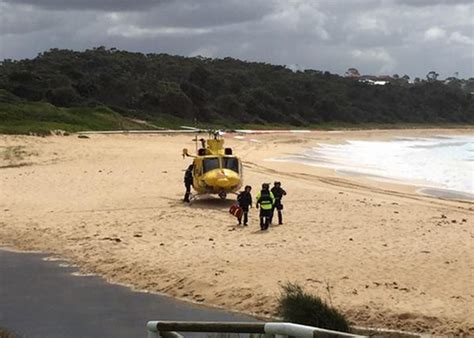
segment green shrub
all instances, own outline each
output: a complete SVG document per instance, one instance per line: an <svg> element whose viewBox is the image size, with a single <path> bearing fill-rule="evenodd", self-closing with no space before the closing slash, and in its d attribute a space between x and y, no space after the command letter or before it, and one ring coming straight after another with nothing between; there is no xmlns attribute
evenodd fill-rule
<svg viewBox="0 0 474 338"><path fill-rule="evenodd" d="M298 284L288 283L282 286L282 293L279 299L278 311L280 316L284 318L285 321L322 328L345 332L349 332L350 330L348 323L344 315L331 306L325 303L320 297L306 293Z"/></svg>
<svg viewBox="0 0 474 338"><path fill-rule="evenodd" d="M8 91L3 89L0 89L0 102L7 103L13 103L21 101L22 100Z"/></svg>

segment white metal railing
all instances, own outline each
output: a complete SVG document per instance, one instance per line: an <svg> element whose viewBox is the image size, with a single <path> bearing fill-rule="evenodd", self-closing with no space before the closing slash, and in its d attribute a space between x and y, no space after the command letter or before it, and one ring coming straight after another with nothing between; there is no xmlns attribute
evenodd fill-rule
<svg viewBox="0 0 474 338"><path fill-rule="evenodd" d="M310 338L323 337L366 337L364 336L302 325L290 323L276 322L202 322L180 321L148 321L147 326L148 338L156 338L160 337L169 338L182 338L183 336L176 332L227 333L258 334L263 334L273 336L280 338L291 336L292 337Z"/></svg>

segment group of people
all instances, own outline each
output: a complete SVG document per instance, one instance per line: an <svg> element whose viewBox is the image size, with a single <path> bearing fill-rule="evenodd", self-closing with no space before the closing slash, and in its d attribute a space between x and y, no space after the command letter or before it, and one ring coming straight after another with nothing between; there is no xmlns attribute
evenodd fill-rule
<svg viewBox="0 0 474 338"><path fill-rule="evenodd" d="M281 182L276 181L271 189L269 183L263 183L261 191L256 195L256 208L260 210L259 214L261 230L267 230L272 223L275 210L277 211L278 219L278 224L283 224L282 210L283 210L282 198L286 195L286 191L281 186ZM238 194L237 201L240 207L243 211L242 216L238 218L238 224L241 225L243 220L243 225L248 226L248 214L249 210L252 206L252 197L251 193L252 187L247 185L244 190Z"/></svg>
<svg viewBox="0 0 474 338"><path fill-rule="evenodd" d="M282 198L286 195L286 191L281 186L281 182L276 181L271 189L269 183L263 183L261 191L256 195L256 208L260 210L259 214L260 220L260 226L261 230L267 230L272 222L275 210L277 211L278 219L278 224L283 224L282 210L283 210ZM252 197L251 193L252 187L247 185L244 190L238 194L237 201L243 212L241 216L237 219L240 226L243 219L243 225L248 226L248 214L249 210L252 206ZM191 189L193 182L193 171L194 167L191 163L185 171L184 180L184 184L186 189L183 201L190 203Z"/></svg>

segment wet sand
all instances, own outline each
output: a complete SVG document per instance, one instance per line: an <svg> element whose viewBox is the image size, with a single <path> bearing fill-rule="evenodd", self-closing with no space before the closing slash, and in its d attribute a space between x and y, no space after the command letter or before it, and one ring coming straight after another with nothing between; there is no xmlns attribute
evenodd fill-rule
<svg viewBox="0 0 474 338"><path fill-rule="evenodd" d="M309 291L319 295L346 313L354 324L431 333L474 333L472 281L473 273L473 230L474 203L463 200L446 200L417 193L416 187L372 180L365 177L342 176L331 170L290 163L268 162L266 158L295 155L319 142L342 142L348 139L382 140L397 136L417 137L444 134L474 133L472 130L383 130L385 131L324 132L296 135L245 135L241 140L229 135L225 140L244 161L245 183L254 186L254 197L261 183L279 180L288 193L284 201L285 225L272 227L268 233L260 233L256 210L251 210L249 228L238 227L227 211L232 202L215 199L199 200L190 205L182 204L184 170L191 161L180 158L182 148L194 149L191 135L90 135L88 140L76 136L43 138L0 135L0 191L0 243L20 249L51 252L80 266L81 271L96 273L111 281L146 290L162 292L181 299L262 316L274 315L281 284L289 281L299 283Z"/></svg>

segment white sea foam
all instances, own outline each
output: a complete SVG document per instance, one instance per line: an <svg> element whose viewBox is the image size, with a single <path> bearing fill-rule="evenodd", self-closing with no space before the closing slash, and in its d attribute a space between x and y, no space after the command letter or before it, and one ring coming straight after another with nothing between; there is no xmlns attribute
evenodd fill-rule
<svg viewBox="0 0 474 338"><path fill-rule="evenodd" d="M344 144L319 144L319 146L306 151L301 155L287 157L274 160L304 163L310 165L331 168L342 171L381 177L403 181L426 187L446 189L474 195L474 136L437 136L429 138L397 138L390 141L348 141Z"/></svg>

